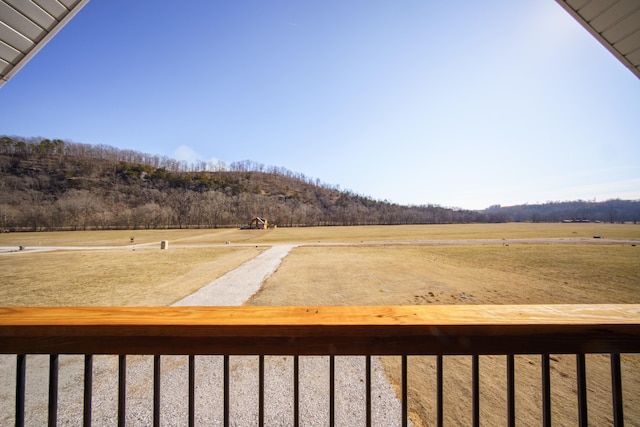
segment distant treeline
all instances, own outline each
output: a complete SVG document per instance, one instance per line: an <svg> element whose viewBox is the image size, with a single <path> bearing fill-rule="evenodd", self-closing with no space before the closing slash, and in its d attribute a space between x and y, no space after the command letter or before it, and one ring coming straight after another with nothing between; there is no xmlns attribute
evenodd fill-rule
<svg viewBox="0 0 640 427"><path fill-rule="evenodd" d="M562 222L593 222L620 223L629 222L638 223L640 219L640 201L614 199L600 202L579 200L575 201L549 202L542 204L522 205L506 207L494 206L482 211L489 222Z"/></svg>
<svg viewBox="0 0 640 427"><path fill-rule="evenodd" d="M362 225L372 224L427 224L522 221L556 221L576 217L605 221L637 221L640 217L640 201L613 201L598 203L576 202L503 208L493 207L484 211L473 211L447 208L436 205L405 206L378 200L330 185L296 172L247 160L228 164L199 162L195 164L102 145L96 146L53 139L1 136L0 141L0 229L5 230L54 230L239 227L246 224L255 216L266 217L271 225L284 226ZM567 204L576 204L574 209L556 209Z"/></svg>

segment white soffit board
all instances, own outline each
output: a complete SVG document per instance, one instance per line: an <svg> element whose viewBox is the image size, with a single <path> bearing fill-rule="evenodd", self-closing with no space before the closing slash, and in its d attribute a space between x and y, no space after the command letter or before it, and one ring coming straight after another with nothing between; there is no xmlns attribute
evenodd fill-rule
<svg viewBox="0 0 640 427"><path fill-rule="evenodd" d="M40 50L89 0L0 0L0 87L4 84Z"/></svg>
<svg viewBox="0 0 640 427"><path fill-rule="evenodd" d="M619 60L640 79L640 0L555 0L584 27Z"/></svg>

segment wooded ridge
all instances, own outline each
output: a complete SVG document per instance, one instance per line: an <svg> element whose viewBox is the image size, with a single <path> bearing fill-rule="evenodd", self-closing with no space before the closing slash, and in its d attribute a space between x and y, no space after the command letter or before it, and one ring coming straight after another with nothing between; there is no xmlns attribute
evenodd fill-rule
<svg viewBox="0 0 640 427"><path fill-rule="evenodd" d="M102 145L97 146L49 139L0 136L0 227L3 231L20 230L53 230L241 227L257 216L267 218L270 225L287 226L358 225L531 221L557 221L574 218L611 222L640 221L640 201L614 200L600 203L579 201L507 207L494 206L482 211L463 210L432 205L404 206L360 195L280 167L268 166L248 160L229 164L200 162L196 164Z"/></svg>

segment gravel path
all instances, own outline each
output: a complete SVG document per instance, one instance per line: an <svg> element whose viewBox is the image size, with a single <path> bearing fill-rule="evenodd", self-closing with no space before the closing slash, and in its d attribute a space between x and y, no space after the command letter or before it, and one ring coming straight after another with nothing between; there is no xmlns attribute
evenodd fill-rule
<svg viewBox="0 0 640 427"><path fill-rule="evenodd" d="M240 306L259 290L263 283L278 267L281 261L295 246L291 245L277 245L263 252L259 255L188 296L172 305L177 306Z"/></svg>
<svg viewBox="0 0 640 427"><path fill-rule="evenodd" d="M198 306L209 305L226 306L241 305L257 291L265 280L273 273L294 245L276 245L173 305ZM365 426L365 357L335 357L335 392L336 426ZM304 426L329 426L329 356L317 357L300 357L300 424ZM293 426L293 356L265 356L265 426ZM258 356L230 356L230 417L232 426L258 426ZM223 356L197 356L196 361L196 425L222 426ZM187 424L188 409L187 358L183 356L163 356L161 364L161 426L183 426ZM153 374L153 356L127 356L127 426L152 426ZM118 360L116 356L94 356L93 410L92 421L95 426L117 426L117 368ZM59 397L58 426L81 426L83 367L83 356L61 355L59 365ZM34 355L27 357L27 372L26 425L47 425L48 356ZM372 425L387 426L401 425L400 403L393 388L389 383L379 360L372 357ZM0 377L4 378L0 393L0 426L12 426L15 400L15 356L0 355Z"/></svg>

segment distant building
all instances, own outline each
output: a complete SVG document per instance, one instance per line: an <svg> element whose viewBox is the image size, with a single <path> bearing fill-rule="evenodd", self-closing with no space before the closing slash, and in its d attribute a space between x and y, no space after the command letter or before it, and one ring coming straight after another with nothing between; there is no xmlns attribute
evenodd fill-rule
<svg viewBox="0 0 640 427"><path fill-rule="evenodd" d="M591 221L591 220L584 218L573 218L571 219L567 219L561 221L564 223L590 223Z"/></svg>
<svg viewBox="0 0 640 427"><path fill-rule="evenodd" d="M267 229L268 227L268 220L260 217L254 217L250 223L250 228L253 229Z"/></svg>

